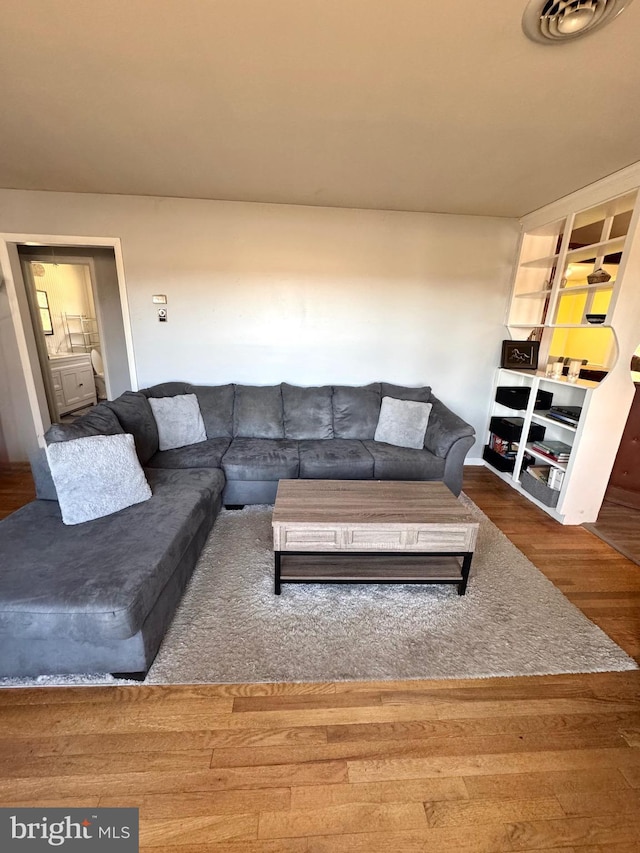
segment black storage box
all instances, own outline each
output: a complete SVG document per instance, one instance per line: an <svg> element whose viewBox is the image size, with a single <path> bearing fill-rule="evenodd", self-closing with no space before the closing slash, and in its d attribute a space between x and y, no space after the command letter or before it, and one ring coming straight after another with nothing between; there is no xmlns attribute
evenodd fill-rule
<svg viewBox="0 0 640 853"><path fill-rule="evenodd" d="M519 441L521 438L524 419L520 417L500 417L496 416L491 418L490 423L490 431L501 438L508 441ZM531 423L527 441L538 441L543 439L545 434L545 427L539 424Z"/></svg>
<svg viewBox="0 0 640 853"><path fill-rule="evenodd" d="M496 401L510 408L521 410L526 409L528 404L531 389L526 386L499 386L496 390ZM536 397L535 409L541 409L545 410L551 408L553 396L551 392L539 390Z"/></svg>
<svg viewBox="0 0 640 853"><path fill-rule="evenodd" d="M535 403L534 410L547 410L551 407L553 399L553 395L551 392L540 390L538 390Z"/></svg>
<svg viewBox="0 0 640 853"><path fill-rule="evenodd" d="M515 459L504 456L494 451L487 445L485 445L483 453L483 459L489 463L493 467L502 472L513 472L515 464Z"/></svg>

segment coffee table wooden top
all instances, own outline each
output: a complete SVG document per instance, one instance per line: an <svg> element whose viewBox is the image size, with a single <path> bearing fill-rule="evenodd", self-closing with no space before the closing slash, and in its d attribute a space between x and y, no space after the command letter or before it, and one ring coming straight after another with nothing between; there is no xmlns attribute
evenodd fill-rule
<svg viewBox="0 0 640 853"><path fill-rule="evenodd" d="M297 480L280 480L273 515L273 524L310 523L359 524L376 523L409 525L414 524L477 524L477 520L466 510L442 482L358 480Z"/></svg>

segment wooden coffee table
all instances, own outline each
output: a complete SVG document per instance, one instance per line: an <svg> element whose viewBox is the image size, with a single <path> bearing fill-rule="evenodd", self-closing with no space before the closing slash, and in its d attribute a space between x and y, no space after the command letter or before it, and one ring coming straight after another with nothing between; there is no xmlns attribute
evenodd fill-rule
<svg viewBox="0 0 640 853"><path fill-rule="evenodd" d="M465 594L479 523L458 501L443 483L418 481L312 480L280 480L273 515L275 567L275 593L280 595L282 583L439 583L456 584L460 595Z"/></svg>

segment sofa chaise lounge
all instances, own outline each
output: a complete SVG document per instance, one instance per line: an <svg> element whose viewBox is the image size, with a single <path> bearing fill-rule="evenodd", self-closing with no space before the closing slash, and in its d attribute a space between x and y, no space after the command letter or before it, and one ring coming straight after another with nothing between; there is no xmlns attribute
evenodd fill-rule
<svg viewBox="0 0 640 853"><path fill-rule="evenodd" d="M135 392L126 392L114 401L101 403L70 425L54 424L45 435L47 445L90 436L132 434L136 452L153 495L147 500L81 524L64 524L44 450L32 462L38 498L0 523L0 550L4 570L0 574L0 677L20 677L59 673L105 672L143 676L150 667L221 506L274 502L279 478L443 480L455 495L461 490L463 461L474 440L474 429L437 399L428 387L412 388L377 382L363 387L337 386L306 388L285 384L267 387L239 385L205 386L173 381ZM196 395L206 435L200 442L160 451L159 432L150 399L177 397ZM374 440L384 397L432 404L422 448L408 448Z"/></svg>

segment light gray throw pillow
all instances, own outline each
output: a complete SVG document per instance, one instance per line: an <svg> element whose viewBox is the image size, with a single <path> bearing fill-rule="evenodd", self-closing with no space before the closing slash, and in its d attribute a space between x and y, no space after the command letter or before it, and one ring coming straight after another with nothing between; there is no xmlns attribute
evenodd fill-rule
<svg viewBox="0 0 640 853"><path fill-rule="evenodd" d="M428 403L397 399L385 396L382 401L378 422L373 440L403 447L418 449L423 448L425 436L432 404Z"/></svg>
<svg viewBox="0 0 640 853"><path fill-rule="evenodd" d="M168 450L202 442L207 439L206 432L197 397L194 393L167 397L149 398L149 403L152 409L158 429L159 443L159 451Z"/></svg>
<svg viewBox="0 0 640 853"><path fill-rule="evenodd" d="M152 494L137 456L133 436L128 433L107 436L99 435L55 443L47 446L46 451L52 476L56 489L64 523L68 525L74 525L112 514L122 509L149 499Z"/></svg>

